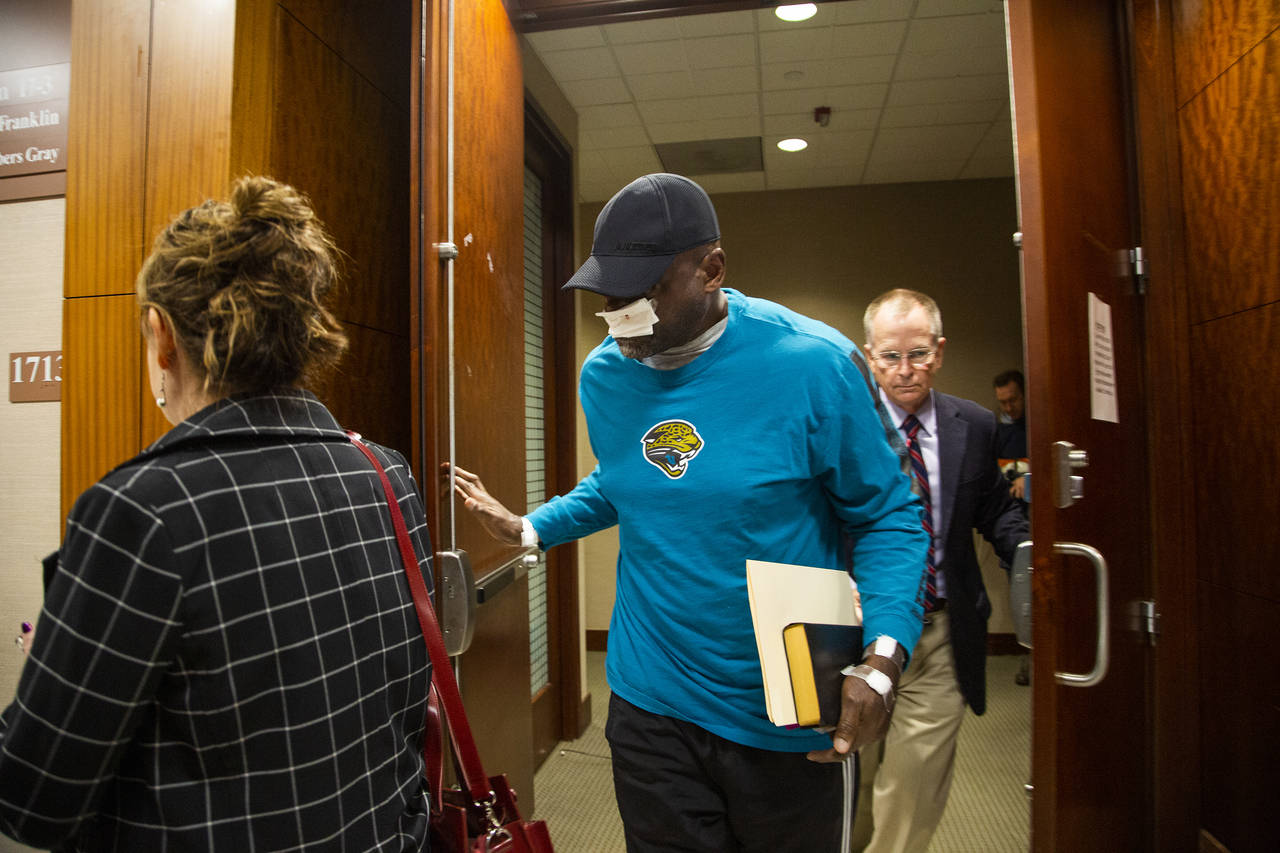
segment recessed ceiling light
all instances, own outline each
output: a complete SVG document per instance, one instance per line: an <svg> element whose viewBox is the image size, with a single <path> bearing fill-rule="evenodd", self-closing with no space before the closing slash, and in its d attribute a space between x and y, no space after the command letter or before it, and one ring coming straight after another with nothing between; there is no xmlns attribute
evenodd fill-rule
<svg viewBox="0 0 1280 853"><path fill-rule="evenodd" d="M777 147L782 150L788 152L797 152L803 150L807 147L807 142L799 138L790 138L782 140L777 143Z"/></svg>
<svg viewBox="0 0 1280 853"><path fill-rule="evenodd" d="M806 20L814 16L817 10L816 4L812 3L802 3L800 4L794 4L782 5L775 8L775 14L779 19L790 22L797 22Z"/></svg>

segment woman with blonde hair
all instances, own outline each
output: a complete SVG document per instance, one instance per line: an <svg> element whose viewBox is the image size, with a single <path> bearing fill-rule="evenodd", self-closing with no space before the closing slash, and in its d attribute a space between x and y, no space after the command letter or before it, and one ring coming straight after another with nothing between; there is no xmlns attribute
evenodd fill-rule
<svg viewBox="0 0 1280 853"><path fill-rule="evenodd" d="M422 783L422 735L431 671L378 475L320 401L302 387L338 361L347 342L327 305L338 279L334 247L305 198L293 188L262 177L237 181L230 202L207 202L180 215L160 234L136 281L151 389L173 429L80 495L68 518L62 549L48 560L46 597L14 701L0 716L0 830L27 845L80 850L275 850L414 851L426 849L428 806ZM428 585L430 545L422 503L402 455L370 444L391 480Z"/></svg>

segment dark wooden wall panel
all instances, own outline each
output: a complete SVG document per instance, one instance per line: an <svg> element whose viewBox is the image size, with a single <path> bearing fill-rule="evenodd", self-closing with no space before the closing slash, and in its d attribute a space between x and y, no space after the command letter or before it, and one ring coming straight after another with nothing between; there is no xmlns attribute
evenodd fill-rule
<svg viewBox="0 0 1280 853"><path fill-rule="evenodd" d="M1192 318L1193 323L1280 299L1280 241L1277 237L1275 215L1280 206L1280 31L1276 31L1225 72L1181 110L1182 162Z"/></svg>
<svg viewBox="0 0 1280 853"><path fill-rule="evenodd" d="M1280 25L1280 6L1272 0L1173 0L1175 49L1179 57L1176 73L1179 104L1184 104L1229 66Z"/></svg>
<svg viewBox="0 0 1280 853"><path fill-rule="evenodd" d="M409 19L411 12L408 0L382 0L375 4L340 2L333 0L282 0L280 6L336 53L359 74L407 111L410 81L408 59L404 52L408 50Z"/></svg>
<svg viewBox="0 0 1280 853"><path fill-rule="evenodd" d="M409 339L385 331L346 323L344 328L351 344L348 354L331 374L312 389L326 404L344 427L354 430L372 440L399 450L408 457L411 439L409 412Z"/></svg>
<svg viewBox="0 0 1280 853"><path fill-rule="evenodd" d="M61 423L62 515L66 515L77 497L111 468L133 456L139 450L139 378L142 367L142 345L135 296L127 295L71 299L64 301L64 380Z"/></svg>
<svg viewBox="0 0 1280 853"><path fill-rule="evenodd" d="M1275 521L1274 478L1280 470L1280 397L1274 393L1274 354L1280 347L1280 302L1262 308L1246 311L1193 328L1191 358L1193 382L1192 398L1203 402L1195 410L1197 544L1200 579L1280 603L1280 588L1274 582L1276 556L1280 554L1280 528Z"/></svg>
<svg viewBox="0 0 1280 853"><path fill-rule="evenodd" d="M1280 848L1280 823L1275 820L1276 793L1280 778L1275 759L1280 753L1280 678L1280 647L1274 642L1274 596L1269 600L1255 594L1224 588L1211 583L1200 583L1199 592L1203 636L1213 638L1208 645L1239 649L1240 653L1212 656L1212 665L1201 668L1201 692L1205 699L1200 736L1204 744L1201 780L1203 826L1231 853L1272 853Z"/></svg>
<svg viewBox="0 0 1280 853"><path fill-rule="evenodd" d="M273 140L269 165L273 175L306 191L339 247L347 254L345 285L337 300L337 313L343 321L385 330L408 339L408 105L392 101L288 12L279 12L279 53L274 66L276 71ZM395 61L407 77L408 34L398 52L388 45L386 61Z"/></svg>

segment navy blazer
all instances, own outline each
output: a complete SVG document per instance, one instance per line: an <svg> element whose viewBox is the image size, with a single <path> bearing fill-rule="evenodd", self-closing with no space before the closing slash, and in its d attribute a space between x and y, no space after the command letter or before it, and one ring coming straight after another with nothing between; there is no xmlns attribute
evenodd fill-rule
<svg viewBox="0 0 1280 853"><path fill-rule="evenodd" d="M944 574L952 645L959 688L976 715L985 712L985 671L987 624L991 608L973 543L972 530L978 530L994 547L997 554L1009 565L1019 543L1029 538L1029 526L1023 510L1009 494L1009 485L998 469L995 451L996 422L992 412L974 402L934 391L933 400L936 411L942 500L938 524L945 550L939 570Z"/></svg>

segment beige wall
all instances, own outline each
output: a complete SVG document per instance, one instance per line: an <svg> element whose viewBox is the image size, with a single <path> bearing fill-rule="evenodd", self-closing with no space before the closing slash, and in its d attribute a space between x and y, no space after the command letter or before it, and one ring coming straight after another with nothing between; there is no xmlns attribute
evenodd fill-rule
<svg viewBox="0 0 1280 853"><path fill-rule="evenodd" d="M0 551L0 708L9 704L14 694L23 660L11 641L23 620L36 621L42 601L41 559L57 548L61 538L60 497L60 402L10 403L6 392L0 410L0 509L0 525L4 546ZM8 365L8 353L62 349L62 302L65 201L58 199L0 204L0 333L0 348ZM0 838L0 852L28 850L6 838Z"/></svg>
<svg viewBox="0 0 1280 853"><path fill-rule="evenodd" d="M862 315L868 301L891 287L909 287L927 292L940 304L947 341L946 358L937 380L938 389L995 408L991 382L996 372L1023 365L1021 304L1017 254L1011 240L1017 225L1013 182L1010 178L954 182L885 185L714 195L727 261L727 284L749 295L770 299L835 326L859 344L863 343ZM617 537L608 530L584 540L586 630L607 630L614 594ZM995 609L989 630L1012 634L1006 580L990 548L980 548L987 585ZM596 299L586 297L579 313L579 360L604 337L604 327L592 312L601 310ZM579 256L588 253L594 222L602 203L581 206L578 236ZM584 427L580 433L584 475L592 466Z"/></svg>

